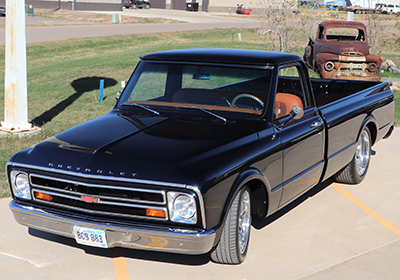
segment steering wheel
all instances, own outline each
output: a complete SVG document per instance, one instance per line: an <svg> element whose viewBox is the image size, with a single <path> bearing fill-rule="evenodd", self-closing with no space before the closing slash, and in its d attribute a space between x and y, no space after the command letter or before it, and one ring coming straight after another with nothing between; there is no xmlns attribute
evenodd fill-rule
<svg viewBox="0 0 400 280"><path fill-rule="evenodd" d="M232 107L236 108L240 108L236 105L239 99L241 99L245 98L250 99L256 101L257 105L260 105L255 108L254 107L254 106L244 104L241 106L239 107L243 108L250 107L250 109L256 110L258 111L262 111L264 107L264 103L262 100L255 96L250 94L238 94L232 101Z"/></svg>

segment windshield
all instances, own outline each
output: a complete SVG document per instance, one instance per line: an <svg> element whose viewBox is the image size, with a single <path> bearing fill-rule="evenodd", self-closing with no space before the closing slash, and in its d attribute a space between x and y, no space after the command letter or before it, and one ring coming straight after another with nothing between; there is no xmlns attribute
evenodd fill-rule
<svg viewBox="0 0 400 280"><path fill-rule="evenodd" d="M338 27L334 27L329 29L326 31L326 40L343 41L365 41L365 35L363 29L351 28Z"/></svg>
<svg viewBox="0 0 400 280"><path fill-rule="evenodd" d="M196 109L196 115L200 113L199 108L211 111L221 116L230 118L241 117L245 114L249 117L259 117L265 108L270 85L271 70L256 68L229 67L206 65L195 65L147 62L141 61L126 87L119 102L119 106L129 106L136 109L140 104L157 111L174 110L188 111L181 108Z"/></svg>

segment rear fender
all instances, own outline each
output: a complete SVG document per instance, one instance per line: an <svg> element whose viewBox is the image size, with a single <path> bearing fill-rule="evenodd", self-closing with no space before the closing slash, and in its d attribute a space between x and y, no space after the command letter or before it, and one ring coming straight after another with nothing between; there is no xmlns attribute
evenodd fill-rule
<svg viewBox="0 0 400 280"><path fill-rule="evenodd" d="M364 121L360 127L360 129L358 133L357 142L359 138L362 130L364 127L368 127L369 130L371 135L371 142L372 140L371 146L376 142L377 136L377 128L376 119L372 116L368 116Z"/></svg>

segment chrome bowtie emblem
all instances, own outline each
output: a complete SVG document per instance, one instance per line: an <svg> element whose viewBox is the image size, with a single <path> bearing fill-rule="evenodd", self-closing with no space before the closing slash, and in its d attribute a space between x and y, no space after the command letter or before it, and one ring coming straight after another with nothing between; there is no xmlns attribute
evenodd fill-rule
<svg viewBox="0 0 400 280"><path fill-rule="evenodd" d="M80 200L82 200L88 203L95 203L99 202L99 198L85 195L84 195L82 196L81 196Z"/></svg>

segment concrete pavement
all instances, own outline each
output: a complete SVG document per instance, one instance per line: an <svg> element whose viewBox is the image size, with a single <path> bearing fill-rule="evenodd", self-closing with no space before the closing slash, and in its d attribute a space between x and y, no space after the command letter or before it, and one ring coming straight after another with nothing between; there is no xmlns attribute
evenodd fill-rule
<svg viewBox="0 0 400 280"><path fill-rule="evenodd" d="M399 172L400 160L400 130L396 130L388 140L383 140L372 148L376 153L372 158L369 172L365 180L359 185L341 185L334 183L312 190L281 211L277 213L252 229L249 252L245 262L237 266L218 265L210 262L208 255L188 256L123 249L102 249L87 247L77 244L74 240L26 228L16 223L8 207L9 199L0 199L0 279L52 279L168 279L275 279L325 279L400 279L400 210ZM163 32L212 28L249 27L257 27L258 23L252 20L237 18L228 18L201 13L191 13L177 10L173 17L168 10L159 11L155 9L148 10L130 10L126 12L144 16L153 13L152 17L167 17L188 22L177 24L130 24L49 26L27 27L27 42L29 43L87 37ZM0 29L0 44L4 44L4 29Z"/></svg>
<svg viewBox="0 0 400 280"><path fill-rule="evenodd" d="M125 16L131 16L143 18L161 18L175 20L183 22L194 23L201 24L207 22L223 23L230 22L254 22L254 18L244 15L231 14L228 9L226 13L215 13L199 11L197 12L191 12L179 10L157 9L126 9L124 8L122 12L118 13L122 15L122 21ZM113 14L116 12L94 12L95 13L100 13Z"/></svg>
<svg viewBox="0 0 400 280"><path fill-rule="evenodd" d="M400 175L399 169L400 163L400 132L398 128L389 139L381 141L373 147L374 152L368 173L364 181L358 185L341 185L333 183L311 191L287 207L252 230L249 250L247 258L243 264L235 266L220 265L210 262L208 255L194 256L187 256L126 249L100 249L77 245L74 240L26 228L16 223L8 207L9 199L0 199L0 280L15 279L147 279L242 279L300 279L304 280L319 279L361 279L365 280L400 279L400 191L399 187Z"/></svg>
<svg viewBox="0 0 400 280"><path fill-rule="evenodd" d="M44 26L30 26L26 27L26 40L28 44L32 43L63 40L77 38L97 37L119 35L139 34L169 32L221 28L248 28L259 27L262 25L258 21L244 17L235 16L231 17L222 16L221 14L212 14L204 12L190 12L174 10L148 9L150 10L139 9L141 10L125 10L121 13L122 19L127 16L133 16L153 18L165 18L178 20L184 23L156 24L106 24L102 25L94 24L78 24L75 22L68 24L64 21L42 19L42 20L26 17L28 25L30 21L38 20ZM5 45L5 28L0 28L0 45ZM48 24L64 24L56 26ZM3 21L5 20L0 18L0 25Z"/></svg>

